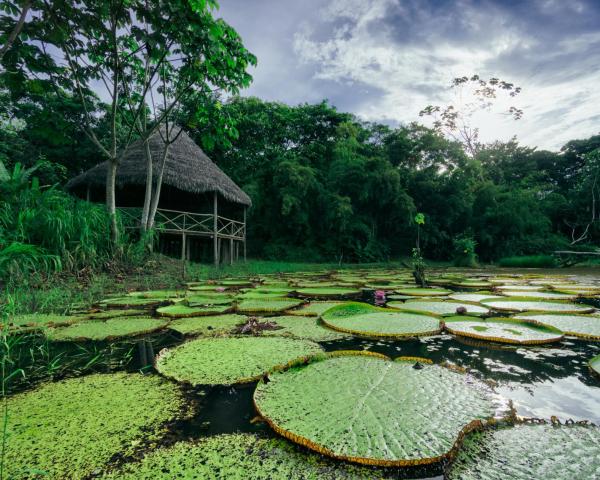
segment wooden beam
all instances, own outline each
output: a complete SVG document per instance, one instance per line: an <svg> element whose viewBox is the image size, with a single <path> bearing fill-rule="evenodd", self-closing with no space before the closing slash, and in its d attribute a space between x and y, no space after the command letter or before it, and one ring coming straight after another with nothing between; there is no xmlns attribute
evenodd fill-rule
<svg viewBox="0 0 600 480"><path fill-rule="evenodd" d="M213 203L213 250L215 267L218 267L219 264L218 251L218 208L217 191L214 192Z"/></svg>

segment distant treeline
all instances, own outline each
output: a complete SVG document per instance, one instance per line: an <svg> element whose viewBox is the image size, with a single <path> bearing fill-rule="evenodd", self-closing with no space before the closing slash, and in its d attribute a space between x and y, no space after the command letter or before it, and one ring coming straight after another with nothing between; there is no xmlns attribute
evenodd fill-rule
<svg viewBox="0 0 600 480"><path fill-rule="evenodd" d="M600 135L568 142L558 153L520 146L516 141L497 142L481 146L474 156L466 154L462 144L447 139L432 130L416 123L395 128L361 121L349 114L339 112L327 103L293 106L250 98L235 98L222 104L215 99L207 100L206 116L184 125L214 161L253 198L253 206L249 213L249 251L256 257L313 261L375 261L409 255L416 239L415 213L425 213L426 223L421 229L421 247L426 258L449 259L460 256L462 247L476 242L475 251L481 261L493 261L506 256L541 254L564 248L589 248L600 239L598 216L600 209ZM43 184L62 184L71 176L103 160L80 130L81 108L75 101L69 102L47 95L11 105L11 122L3 122L0 132L0 158L9 170L18 162L27 167L43 161L36 171ZM99 114L96 132L100 137L105 127ZM218 134L214 134L214 124L219 121Z"/></svg>

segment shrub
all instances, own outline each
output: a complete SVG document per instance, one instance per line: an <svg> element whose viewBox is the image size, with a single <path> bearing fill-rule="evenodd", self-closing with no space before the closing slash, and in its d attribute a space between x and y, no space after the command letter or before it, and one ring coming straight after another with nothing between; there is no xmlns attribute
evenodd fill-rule
<svg viewBox="0 0 600 480"><path fill-rule="evenodd" d="M455 266L464 267L477 267L477 256L475 251L477 243L472 236L466 235L457 236L453 241L453 261Z"/></svg>
<svg viewBox="0 0 600 480"><path fill-rule="evenodd" d="M549 268L557 266L555 258L550 255L531 255L527 256L514 256L501 258L498 263L500 267L525 268Z"/></svg>

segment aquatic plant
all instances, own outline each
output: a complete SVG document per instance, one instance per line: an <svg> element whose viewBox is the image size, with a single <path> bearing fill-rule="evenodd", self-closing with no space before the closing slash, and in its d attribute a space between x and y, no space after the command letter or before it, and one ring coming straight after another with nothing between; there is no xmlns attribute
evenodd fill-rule
<svg viewBox="0 0 600 480"><path fill-rule="evenodd" d="M564 334L592 340L600 340L600 317L591 315L555 314L546 314L524 313L513 318L548 326L555 328L563 332Z"/></svg>
<svg viewBox="0 0 600 480"><path fill-rule="evenodd" d="M417 312L444 316L448 315L465 314L478 316L489 313L489 309L481 306L455 301L451 301L434 299L428 300L408 300L405 302L388 302L387 307L400 310ZM458 309L465 310L461 313Z"/></svg>
<svg viewBox="0 0 600 480"><path fill-rule="evenodd" d="M424 335L433 335L439 333L441 329L439 319L425 314L402 312L392 309L376 307L367 304L354 302L349 302L329 309L321 315L321 319L325 325L335 330L361 336L397 338Z"/></svg>
<svg viewBox="0 0 600 480"><path fill-rule="evenodd" d="M149 317L119 317L109 319L105 321L97 320L91 320L75 324L60 328L52 328L44 331L47 338L52 341L98 341L111 340L126 337L132 337L147 334L164 328L168 322L162 319L157 319Z"/></svg>
<svg viewBox="0 0 600 480"><path fill-rule="evenodd" d="M269 320L281 328L280 330L266 331L262 332L263 335L270 335L287 336L321 342L337 340L349 338L350 335L329 329L321 325L317 317L293 315L282 316L269 317Z"/></svg>
<svg viewBox="0 0 600 480"><path fill-rule="evenodd" d="M535 312L546 312L569 313L577 314L578 313L591 313L595 311L594 307L587 305L570 303L562 301L534 301L530 299L518 297L507 297L503 299L484 299L479 303L494 310L514 312L522 312L526 311Z"/></svg>
<svg viewBox="0 0 600 480"><path fill-rule="evenodd" d="M424 296L428 297L437 296L444 296L448 295L453 292L448 290L437 288L431 288L423 287L425 288L417 287L409 287L405 288L399 288L395 292L401 295L414 296Z"/></svg>
<svg viewBox="0 0 600 480"><path fill-rule="evenodd" d="M360 294L360 290L355 288L351 288L331 286L321 286L317 287L307 287L299 288L295 290L298 295L309 298L332 298L350 296L355 296Z"/></svg>
<svg viewBox="0 0 600 480"><path fill-rule="evenodd" d="M236 326L232 331L233 334L250 335L259 335L263 333L263 332L280 330L282 328L275 323L271 321L260 321L259 318L251 316L252 317L247 317L245 322L241 324Z"/></svg>
<svg viewBox="0 0 600 480"><path fill-rule="evenodd" d="M293 441L325 455L344 460L372 465L401 466L435 463L446 457L466 431L479 426L493 415L495 410L490 390L465 375L431 363L428 359L403 358L393 361L381 354L347 351L321 355L306 363L299 363L286 369L269 373L267 381L260 381L253 396L257 410L276 432Z"/></svg>
<svg viewBox="0 0 600 480"><path fill-rule="evenodd" d="M593 372L598 375L600 375L600 355L597 355L589 361L589 366L592 371Z"/></svg>
<svg viewBox="0 0 600 480"><path fill-rule="evenodd" d="M163 351L157 357L155 364L157 370L163 375L181 382L197 385L229 385L239 383L248 383L257 380L272 368L284 365L297 358L313 355L322 351L319 345L310 341L287 338L269 337L232 337L202 338L190 341L172 349Z"/></svg>
<svg viewBox="0 0 600 480"><path fill-rule="evenodd" d="M131 455L140 443L151 444L157 442L164 433L166 423L182 416L183 399L175 386L155 376L145 376L138 374L98 374L51 383L29 392L15 395L7 399L9 412L8 433L10 440L7 444L5 463L8 478L84 478L102 470L113 457Z"/></svg>
<svg viewBox="0 0 600 480"><path fill-rule="evenodd" d="M524 480L550 478L554 480L596 479L600 470L600 428L589 425L557 425L549 424L518 424L514 426L498 428L469 434L448 471L448 480Z"/></svg>
<svg viewBox="0 0 600 480"><path fill-rule="evenodd" d="M231 308L230 304L224 305L216 305L202 306L202 305L193 307L182 304L176 304L158 308L156 313L160 316L172 318L178 318L193 317L207 315L213 315L230 312Z"/></svg>
<svg viewBox="0 0 600 480"><path fill-rule="evenodd" d="M7 323L8 328L14 330L33 330L42 329L48 327L52 327L68 325L84 320L84 317L75 315L67 316L68 315L45 314L25 314L23 315L15 315L11 316Z"/></svg>
<svg viewBox="0 0 600 480"><path fill-rule="evenodd" d="M187 317L176 319L168 324L168 328L184 335L219 335L228 333L239 324L245 322L247 317L242 315L232 314L225 314L223 315L193 317Z"/></svg>
<svg viewBox="0 0 600 480"><path fill-rule="evenodd" d="M236 311L241 313L252 314L272 314L284 311L301 305L303 301L299 299L287 298L283 297L283 298L250 299L243 299L236 307Z"/></svg>
<svg viewBox="0 0 600 480"><path fill-rule="evenodd" d="M302 304L298 309L289 310L285 312L288 315L313 316L319 316L327 310L335 306L345 303L341 301L311 301L310 303Z"/></svg>

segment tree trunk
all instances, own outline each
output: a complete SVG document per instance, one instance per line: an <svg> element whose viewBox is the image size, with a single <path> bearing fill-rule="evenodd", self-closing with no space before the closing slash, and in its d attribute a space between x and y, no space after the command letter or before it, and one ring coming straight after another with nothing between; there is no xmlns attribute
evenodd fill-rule
<svg viewBox="0 0 600 480"><path fill-rule="evenodd" d="M167 143L164 149L160 165L153 196L151 204L147 227L148 230L153 228L161 192L164 169L170 145Z"/></svg>
<svg viewBox="0 0 600 480"><path fill-rule="evenodd" d="M119 230L116 215L116 194L115 190L117 167L117 161L111 160L108 164L106 187L106 207L110 217L111 227L111 239L114 245L117 244L119 237Z"/></svg>
<svg viewBox="0 0 600 480"><path fill-rule="evenodd" d="M144 142L146 162L146 184L143 208L142 211L141 224L140 226L142 233L147 232L154 220L154 216L152 216L152 223L149 218L153 190L153 167L152 156L149 144L149 138Z"/></svg>

